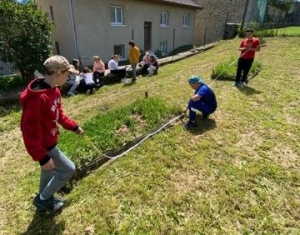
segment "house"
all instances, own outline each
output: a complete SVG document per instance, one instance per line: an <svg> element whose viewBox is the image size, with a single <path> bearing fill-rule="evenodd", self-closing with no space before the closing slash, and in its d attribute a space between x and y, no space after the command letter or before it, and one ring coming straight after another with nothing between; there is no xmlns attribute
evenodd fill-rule
<svg viewBox="0 0 300 235"><path fill-rule="evenodd" d="M195 38L194 40L196 45L203 45L223 39L225 33L226 23L241 23L245 9L246 5L246 0L203 0L200 5L204 7L204 9L197 12L196 16L195 31Z"/></svg>
<svg viewBox="0 0 300 235"><path fill-rule="evenodd" d="M134 40L141 51L150 50L154 52L159 50L162 55L166 55L175 49L181 46L194 44L194 33L196 12L203 8L196 1L188 0L88 0L90 1L76 0L59 1L55 0L35 0L35 2L49 17L53 24L53 37L55 41L54 49L54 53L63 55L70 60L74 58L79 58L84 65L91 65L93 62L93 55L99 55L104 61L108 61L112 54L116 54L120 55L121 59L126 59L129 48L128 44L129 40Z"/></svg>

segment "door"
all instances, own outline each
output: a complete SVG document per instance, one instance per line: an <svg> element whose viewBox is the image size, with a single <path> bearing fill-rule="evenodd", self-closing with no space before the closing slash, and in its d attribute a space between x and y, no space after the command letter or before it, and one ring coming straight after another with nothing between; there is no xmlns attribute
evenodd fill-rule
<svg viewBox="0 0 300 235"><path fill-rule="evenodd" d="M144 51L151 50L151 40L152 30L151 32L152 28L152 23L150 22L146 22L145 20L144 25Z"/></svg>

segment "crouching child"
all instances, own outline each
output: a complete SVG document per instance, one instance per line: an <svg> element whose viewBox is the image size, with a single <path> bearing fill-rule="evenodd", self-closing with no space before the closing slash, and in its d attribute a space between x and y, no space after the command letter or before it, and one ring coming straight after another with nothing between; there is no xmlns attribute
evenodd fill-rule
<svg viewBox="0 0 300 235"><path fill-rule="evenodd" d="M189 110L189 121L185 124L185 128L192 128L197 126L196 121L196 111L198 110L202 113L202 117L206 119L208 118L210 114L214 113L217 108L217 102L216 97L214 92L210 87L206 85L202 79L198 76L194 75L189 78L188 82L190 86L193 90L195 90L194 94L189 101L187 106L184 111L185 115Z"/></svg>

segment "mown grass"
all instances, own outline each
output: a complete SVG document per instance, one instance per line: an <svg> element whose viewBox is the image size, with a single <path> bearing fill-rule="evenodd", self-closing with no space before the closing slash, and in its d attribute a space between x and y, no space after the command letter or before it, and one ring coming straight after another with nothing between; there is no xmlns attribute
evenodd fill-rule
<svg viewBox="0 0 300 235"><path fill-rule="evenodd" d="M0 141L1 147L0 170L2 178L0 182L0 234L299 234L300 202L300 162L299 158L300 112L298 57L300 50L300 41L296 38L267 38L267 46L262 49L255 59L263 65L260 73L244 88L239 89L231 87L231 82L226 80L218 80L211 85L217 95L219 106L216 112L206 121L199 120L199 127L193 131L186 131L179 122L172 127L149 139L125 156L105 165L85 178L66 196L69 205L57 216L35 214L31 201L38 186L39 167L26 154L17 125L2 132ZM88 128L88 124L94 117L129 106L137 100L143 99L146 90L150 97L162 99L165 107L184 106L193 92L187 84L187 78L193 74L199 74L210 84L210 76L215 66L239 55L238 48L240 39L221 42L212 49L176 63L163 66L156 77L142 78L133 86L114 85L101 88L94 96L78 96L63 100L65 112ZM79 139L78 148L85 143L82 137L74 135L74 141ZM89 136L93 132L87 129Z"/></svg>

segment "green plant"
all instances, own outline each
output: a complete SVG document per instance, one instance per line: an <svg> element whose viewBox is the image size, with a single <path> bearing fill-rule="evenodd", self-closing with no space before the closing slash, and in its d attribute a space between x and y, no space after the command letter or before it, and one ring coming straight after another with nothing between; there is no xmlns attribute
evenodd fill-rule
<svg viewBox="0 0 300 235"><path fill-rule="evenodd" d="M6 76L0 76L0 91L4 91L11 90L11 89L26 85L29 82L26 80L21 78L20 76L16 75L10 75Z"/></svg>
<svg viewBox="0 0 300 235"><path fill-rule="evenodd" d="M83 126L87 135L94 143L100 151L104 153L108 151L114 150L120 147L127 142L140 135L144 134L164 121L169 117L173 115L181 112L181 109L177 107L167 107L163 100L156 98L149 98L147 99L141 99L137 100L130 105L116 110L112 110L104 114L97 115L89 119ZM64 131L61 137L60 143L62 144L62 149L69 155L70 155L79 166L97 157L99 153L95 151L89 142L83 141L79 138L74 138L74 134L69 132Z"/></svg>
<svg viewBox="0 0 300 235"><path fill-rule="evenodd" d="M237 66L237 62L235 58L231 58L231 60L224 62L219 64L215 67L211 76L211 79L217 79L215 78L221 79L225 79L225 80L229 79L230 80L234 79L236 72ZM261 64L259 61L255 60L254 61L249 72L249 76L251 76L257 73L261 68Z"/></svg>
<svg viewBox="0 0 300 235"><path fill-rule="evenodd" d="M18 3L14 1L6 0L0 0L0 60L4 62L9 62L15 65L16 68L20 71L22 78L27 79L32 78L35 70L43 71L43 61L50 55L52 47L52 39L51 35L52 25L47 16L33 3L31 1L25 4Z"/></svg>

